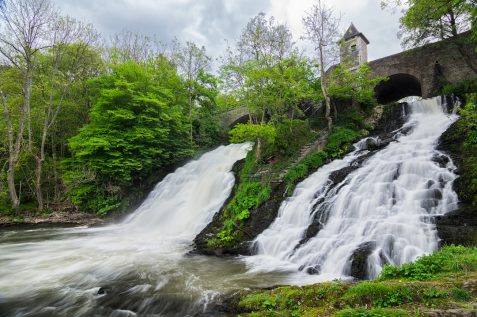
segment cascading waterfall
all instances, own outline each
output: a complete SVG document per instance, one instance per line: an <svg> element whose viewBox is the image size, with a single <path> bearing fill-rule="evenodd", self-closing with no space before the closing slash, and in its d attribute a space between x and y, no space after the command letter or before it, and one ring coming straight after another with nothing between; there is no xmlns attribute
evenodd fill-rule
<svg viewBox="0 0 477 317"><path fill-rule="evenodd" d="M137 211L120 224L101 228L87 228L32 230L22 239L14 231L0 232L0 316L135 316L135 314L165 314L169 316L185 316L202 308L218 292L205 281L201 280L200 276L206 276L203 258L185 259L185 254L189 251L192 240L209 222L230 194L235 179L231 171L233 164L244 157L251 148L251 144L234 144L227 146L222 146L177 170L159 183ZM223 278L213 286L227 288L227 280ZM229 270L237 269L232 263ZM219 269L224 264L216 264Z"/></svg>
<svg viewBox="0 0 477 317"><path fill-rule="evenodd" d="M371 278L376 277L387 262L396 265L415 260L418 256L432 252L438 245L437 231L430 218L434 215L443 214L456 208L458 198L451 185L455 178L454 167L449 157L441 166L432 160L437 156L445 156L435 149L439 137L456 119L456 115L449 115L444 112L439 98L412 102L410 106L411 115L401 131L407 131L406 135L398 133L395 141L376 153L363 150L366 140L359 142L352 153L323 167L296 187L294 194L281 205L277 219L254 242L256 255L245 259L251 272L292 271L299 270L317 275L314 281L347 278L352 274L354 256L358 252L364 253L367 260L364 266L365 276ZM357 164L361 165L336 184L329 179L332 172ZM316 232L312 237L305 237L312 226Z"/></svg>

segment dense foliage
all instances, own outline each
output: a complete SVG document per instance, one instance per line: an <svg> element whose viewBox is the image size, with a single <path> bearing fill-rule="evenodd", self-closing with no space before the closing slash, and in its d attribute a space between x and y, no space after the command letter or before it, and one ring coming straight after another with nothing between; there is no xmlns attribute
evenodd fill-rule
<svg viewBox="0 0 477 317"><path fill-rule="evenodd" d="M382 280L396 279L417 280L426 280L438 278L440 275L448 273L470 272L477 271L477 248L468 248L461 246L449 246L433 254L420 257L416 262L405 264L399 267L388 265L386 265L381 273L380 278Z"/></svg>
<svg viewBox="0 0 477 317"><path fill-rule="evenodd" d="M188 126L177 98L180 79L165 59L153 65L141 65L132 61L112 67L112 73L96 79L91 83L97 93L93 101L93 105L90 114L91 122L80 130L79 134L70 139L69 146L74 157L65 161L66 178L71 189L69 193L73 203L86 210L104 213L119 206L121 200L128 188L144 179L155 169L159 169L174 163L190 154L188 139Z"/></svg>
<svg viewBox="0 0 477 317"><path fill-rule="evenodd" d="M440 40L457 36L461 32L469 30L471 27L476 28L472 24L473 15L475 19L475 1L471 0L454 0L450 1L442 0L385 0L381 1L384 6L391 4L403 5L407 7L401 20L401 24L403 40L403 46L415 46L425 44L436 40Z"/></svg>
<svg viewBox="0 0 477 317"><path fill-rule="evenodd" d="M367 64L362 64L355 70L351 70L349 66L344 63L340 63L333 68L329 76L329 86L328 91L334 102L345 101L350 102L354 102L361 105L364 109L370 109L377 104L374 90L377 84L387 79L382 77L371 77L371 67Z"/></svg>

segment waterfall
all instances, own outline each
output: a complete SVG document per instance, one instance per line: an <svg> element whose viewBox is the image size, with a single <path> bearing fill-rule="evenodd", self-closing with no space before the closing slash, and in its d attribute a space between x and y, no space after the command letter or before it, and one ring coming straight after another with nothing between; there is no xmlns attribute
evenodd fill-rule
<svg viewBox="0 0 477 317"><path fill-rule="evenodd" d="M140 207L129 217L124 222L125 227L130 230L150 231L165 237L190 241L211 221L213 216L220 208L230 194L235 181L231 168L236 161L244 158L246 154L251 148L251 144L234 144L227 146L222 146L215 150L205 154L198 160L191 162L165 177L163 181L159 183Z"/></svg>
<svg viewBox="0 0 477 317"><path fill-rule="evenodd" d="M206 276L207 265L202 267L204 260L199 257L193 259L185 258L193 238L208 224L230 194L235 181L231 170L234 163L244 158L251 148L251 144L234 144L220 147L185 165L166 177L155 188L140 207L122 223L98 228L43 229L18 232L0 232L0 316L115 316L132 315L127 312L132 310L139 314L155 314L173 316L186 316L203 308L218 292L218 288L228 288L217 281L215 290L200 276Z"/></svg>
<svg viewBox="0 0 477 317"><path fill-rule="evenodd" d="M447 156L441 164L435 163L435 158L445 156L435 149L439 136L456 120L456 116L445 113L439 98L411 102L409 119L402 129L408 133L396 134L396 139L383 149L374 153L364 150L366 139L355 145L355 150L340 160L336 160L325 166L298 185L292 197L282 203L277 219L253 242L256 255L245 259L251 272L292 271L301 271L318 275L315 281L349 277L353 268L354 256L360 252L365 255L364 271L366 277L372 278L378 275L384 264L400 265L435 250L438 246L437 231L431 219L432 215L443 214L456 208L458 198L452 187L455 167ZM335 184L330 180L332 173L344 168L353 169L344 179ZM311 231L314 235L305 237ZM355 170L353 165L360 165Z"/></svg>

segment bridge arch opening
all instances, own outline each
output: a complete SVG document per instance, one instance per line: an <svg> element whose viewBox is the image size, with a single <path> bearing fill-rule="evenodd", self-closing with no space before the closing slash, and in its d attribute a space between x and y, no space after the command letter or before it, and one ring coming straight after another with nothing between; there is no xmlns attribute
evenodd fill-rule
<svg viewBox="0 0 477 317"><path fill-rule="evenodd" d="M397 101L403 98L411 96L418 96L422 97L422 88L421 83L418 78L409 74L401 73L389 76L387 81L382 82L376 86L375 90L377 98L378 104L386 104L392 102Z"/></svg>
<svg viewBox="0 0 477 317"><path fill-rule="evenodd" d="M228 124L228 128L232 129L234 127L238 124L240 123L244 124L249 122L250 121L250 117L249 114L246 114L234 119L232 122Z"/></svg>

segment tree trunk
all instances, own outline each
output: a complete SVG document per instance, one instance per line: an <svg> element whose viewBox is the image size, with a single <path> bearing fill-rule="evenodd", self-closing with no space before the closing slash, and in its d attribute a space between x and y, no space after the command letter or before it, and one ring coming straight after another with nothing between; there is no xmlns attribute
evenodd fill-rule
<svg viewBox="0 0 477 317"><path fill-rule="evenodd" d="M325 77L324 62L324 57L323 52L324 48L320 45L319 51L320 55L320 74L321 88L325 101L325 117L327 121L327 126L329 131L331 131L333 121L331 115L331 101L327 90Z"/></svg>
<svg viewBox="0 0 477 317"><path fill-rule="evenodd" d="M261 138L259 138L261 137L257 138L256 151L255 156L257 163L260 159L261 155Z"/></svg>
<svg viewBox="0 0 477 317"><path fill-rule="evenodd" d="M193 145L193 127L192 120L193 102L191 92L189 92L189 114L190 132L190 143L192 147Z"/></svg>
<svg viewBox="0 0 477 317"><path fill-rule="evenodd" d="M7 174L7 181L9 192L10 199L12 203L12 207L15 211L17 216L19 215L20 211L19 207L20 205L20 201L16 191L15 184L15 170L16 160L15 160L11 157L10 156L9 162L9 166Z"/></svg>
<svg viewBox="0 0 477 317"><path fill-rule="evenodd" d="M458 35L458 31L457 28L455 15L453 10L450 10L449 15L450 15L451 33L453 37L454 37Z"/></svg>
<svg viewBox="0 0 477 317"><path fill-rule="evenodd" d="M42 170L42 166L43 160L40 158L36 158L35 179L35 192L37 200L38 210L39 212L43 211L44 206L42 189L41 182Z"/></svg>
<svg viewBox="0 0 477 317"><path fill-rule="evenodd" d="M324 72L322 72L321 79L321 88L325 101L325 118L327 121L327 126L329 131L331 131L333 120L331 116L331 100L329 96L326 88L326 84L324 78Z"/></svg>
<svg viewBox="0 0 477 317"><path fill-rule="evenodd" d="M7 181L10 199L12 203L12 207L15 211L17 216L19 215L20 211L20 200L16 190L15 183L15 167L18 162L22 143L25 120L25 109L20 113L19 124L17 134L15 141L14 140L14 135L8 103L6 98L2 91L0 91L2 102L4 109L4 117L7 128L8 150L8 156L9 167L7 173Z"/></svg>
<svg viewBox="0 0 477 317"><path fill-rule="evenodd" d="M55 132L54 130L51 136L51 141L52 161L53 174L54 190L54 197L53 199L55 202L59 200L59 187L58 189L59 184L57 162L57 157L55 141L56 141L55 136Z"/></svg>

